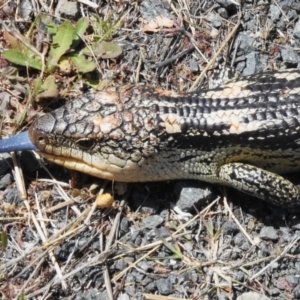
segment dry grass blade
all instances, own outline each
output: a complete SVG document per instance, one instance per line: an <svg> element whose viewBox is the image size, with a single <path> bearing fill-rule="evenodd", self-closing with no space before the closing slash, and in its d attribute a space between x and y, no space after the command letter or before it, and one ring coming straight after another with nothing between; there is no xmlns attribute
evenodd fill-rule
<svg viewBox="0 0 300 300"><path fill-rule="evenodd" d="M58 183L55 186L61 195L63 199L67 202L71 201L70 200L70 198L62 188L58 181ZM42 160L40 160L42 167L48 174L52 179L52 182L57 182L56 180L48 169L42 162ZM81 214L81 213L75 205L72 205L71 208L77 215L78 216L82 215ZM39 155L37 154L36 154L37 156Z"/></svg>
<svg viewBox="0 0 300 300"><path fill-rule="evenodd" d="M224 204L231 217L235 222L243 233L250 243L254 246L256 245L254 241L253 241L249 235L242 226L234 215L227 202L227 197L222 198L224 199Z"/></svg>
<svg viewBox="0 0 300 300"><path fill-rule="evenodd" d="M131 267L126 268L118 274L112 278L111 282L116 282L118 280L128 272L132 267L137 265L140 262L149 257L149 256L160 248L160 245L153 248L139 259L130 266Z"/></svg>
<svg viewBox="0 0 300 300"><path fill-rule="evenodd" d="M47 243L47 239L39 223L36 218L36 216L32 213L34 212L30 212L30 208L28 206L29 212L29 214L41 239L42 239L43 243ZM51 250L47 252L53 264L59 278L62 278L62 273L60 268L52 251ZM63 281L61 282L63 289L67 289L67 285L66 282Z"/></svg>
<svg viewBox="0 0 300 300"><path fill-rule="evenodd" d="M107 240L105 247L105 251L107 251L111 248L113 241L114 237L116 236L116 232L118 228L120 220L121 215L126 202L125 200L122 200L119 207L119 210L114 220L114 222ZM114 298L112 290L111 282L108 268L105 265L104 270L104 275L106 290L108 294L109 300L113 300Z"/></svg>
<svg viewBox="0 0 300 300"><path fill-rule="evenodd" d="M26 200L27 199L27 195L25 185L24 179L21 167L20 166L16 157L16 155L13 151L11 154L11 156L13 161L15 173L15 178L19 193L22 200ZM27 203L28 205L28 202Z"/></svg>
<svg viewBox="0 0 300 300"><path fill-rule="evenodd" d="M253 280L262 274L276 262L280 259L300 240L300 237L294 237L294 238L285 248L281 253L280 255L279 255L272 261L266 266L263 268L258 272L251 277L250 280Z"/></svg>
<svg viewBox="0 0 300 300"><path fill-rule="evenodd" d="M195 81L189 90L189 91L193 91L201 80L202 80L208 70L212 67L216 60L219 56L225 47L229 42L230 40L234 35L237 31L241 23L241 15L239 15L239 17L238 21L230 33L224 41L214 56L209 62L206 66L202 71L198 78Z"/></svg>
<svg viewBox="0 0 300 300"><path fill-rule="evenodd" d="M100 6L99 5L91 1L87 0L79 0L77 1L88 6L94 9L96 9Z"/></svg>

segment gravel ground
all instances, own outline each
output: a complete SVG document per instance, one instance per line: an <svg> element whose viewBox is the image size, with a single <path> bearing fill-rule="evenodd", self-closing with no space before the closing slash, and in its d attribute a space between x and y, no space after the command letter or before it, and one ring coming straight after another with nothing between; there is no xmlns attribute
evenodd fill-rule
<svg viewBox="0 0 300 300"><path fill-rule="evenodd" d="M9 155L1 155L0 172L1 263L1 299L101 299L300 299L300 223L299 210L273 206L230 189L197 182L186 181L134 184L111 183L73 172L36 159L29 151L16 156L22 168L27 196L20 196L22 183L17 186L18 170ZM83 4L61 0L55 2L20 0L20 5L0 0L0 52L9 47L4 31L27 33L32 22L38 15L37 10L45 13L58 24L67 19L76 22L81 15L91 18L96 15L114 24L119 24L109 39L122 47L122 54L115 58L98 58L98 71L90 75L99 78L104 85L113 84L141 83L178 91L206 88L210 85L223 81L221 71L226 69L228 73L247 75L264 71L298 67L300 60L298 53L300 45L300 2L291 0L277 1L228 0L206 1L184 0L171 2L159 0L94 2ZM73 79L74 74L54 73L60 87L58 99L35 103L28 95L33 81L40 73L16 67L2 57L0 61L0 113L2 117L2 136L6 136L29 125L35 116L61 105L65 101L71 101L74 96L69 90L76 88L76 93L83 91L82 86L87 77ZM112 197L115 203L101 210L99 202L110 201ZM38 40L38 31L30 41L35 47ZM15 124L26 111L21 128ZM94 196L99 190L104 191L105 196ZM7 246L4 245L5 233L7 233ZM297 181L296 174L290 179Z"/></svg>

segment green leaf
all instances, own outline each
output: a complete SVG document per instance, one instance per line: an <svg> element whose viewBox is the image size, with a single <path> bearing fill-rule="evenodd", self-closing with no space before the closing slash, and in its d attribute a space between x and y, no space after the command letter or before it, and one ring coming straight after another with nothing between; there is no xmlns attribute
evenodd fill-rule
<svg viewBox="0 0 300 300"><path fill-rule="evenodd" d="M40 89L39 93L36 95L35 100L36 102L40 102L40 101L45 99L46 98L54 98L58 97L59 94L57 86L55 82L55 77L52 75L51 75L47 77L41 86Z"/></svg>
<svg viewBox="0 0 300 300"><path fill-rule="evenodd" d="M33 83L32 91L32 95L34 98L36 94L40 91L42 84L43 83L41 78L39 77L35 79Z"/></svg>
<svg viewBox="0 0 300 300"><path fill-rule="evenodd" d="M19 51L17 50L11 49L3 52L3 57L9 61L15 64L36 69L41 71L42 69L42 64L40 60L34 57L29 57L31 56L26 55Z"/></svg>
<svg viewBox="0 0 300 300"><path fill-rule="evenodd" d="M73 42L72 47L75 48L77 47L81 40L81 38L84 34L85 33L87 28L89 24L89 22L87 18L80 18L77 23L75 27L75 30L73 38Z"/></svg>
<svg viewBox="0 0 300 300"><path fill-rule="evenodd" d="M89 61L82 55L75 55L75 54L70 57L72 62L80 74L81 73L86 73L94 71L96 68L96 63L93 61Z"/></svg>
<svg viewBox="0 0 300 300"><path fill-rule="evenodd" d="M7 235L8 234L4 231L2 231L1 234L1 247L2 251L5 251L7 247L7 238L8 240Z"/></svg>
<svg viewBox="0 0 300 300"><path fill-rule="evenodd" d="M90 49L86 47L82 50L82 53L89 56L92 56L92 52L97 58L114 58L118 56L122 53L122 48L118 45L114 43L110 42L103 42L105 41L98 43L94 43L90 45Z"/></svg>
<svg viewBox="0 0 300 300"><path fill-rule="evenodd" d="M61 24L57 32L53 38L53 42L51 44L49 53L49 57L48 61L47 66L48 71L51 72L56 68L58 62L62 55L63 55L69 50L72 43L73 38L74 34L74 29L72 25L69 21L65 21L63 24Z"/></svg>
<svg viewBox="0 0 300 300"><path fill-rule="evenodd" d="M55 23L55 22L51 20L47 25L47 33L53 35L57 33L57 27L58 27Z"/></svg>
<svg viewBox="0 0 300 300"><path fill-rule="evenodd" d="M24 291L22 291L18 299L19 300L24 300L25 298L25 296Z"/></svg>

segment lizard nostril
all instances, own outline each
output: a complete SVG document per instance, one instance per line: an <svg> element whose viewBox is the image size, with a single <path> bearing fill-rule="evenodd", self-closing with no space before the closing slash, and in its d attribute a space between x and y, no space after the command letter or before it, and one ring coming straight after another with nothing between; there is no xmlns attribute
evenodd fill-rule
<svg viewBox="0 0 300 300"><path fill-rule="evenodd" d="M46 134L40 131L32 126L29 129L29 137L32 142L35 146L41 150L45 148L45 147L48 143L48 138Z"/></svg>
<svg viewBox="0 0 300 300"><path fill-rule="evenodd" d="M35 133L34 139L37 145L40 146L44 146L48 143L48 139L47 138L44 134L40 133Z"/></svg>

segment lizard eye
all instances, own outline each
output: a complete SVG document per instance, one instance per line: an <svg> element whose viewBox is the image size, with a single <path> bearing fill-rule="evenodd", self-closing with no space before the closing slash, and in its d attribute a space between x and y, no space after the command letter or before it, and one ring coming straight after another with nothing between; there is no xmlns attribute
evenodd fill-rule
<svg viewBox="0 0 300 300"><path fill-rule="evenodd" d="M80 148L84 150L88 150L93 148L95 144L95 141L91 139L87 138L83 138L78 140L77 139L76 143Z"/></svg>

